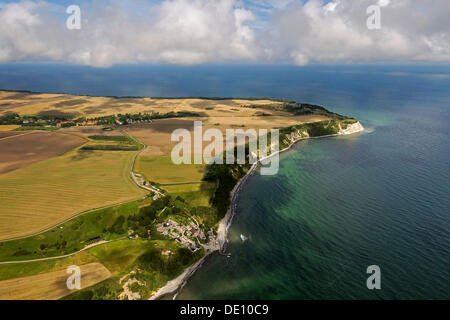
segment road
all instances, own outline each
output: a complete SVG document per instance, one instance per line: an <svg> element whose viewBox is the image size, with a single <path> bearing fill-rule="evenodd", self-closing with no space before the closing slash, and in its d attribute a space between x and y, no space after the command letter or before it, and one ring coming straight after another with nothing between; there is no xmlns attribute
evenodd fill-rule
<svg viewBox="0 0 450 320"><path fill-rule="evenodd" d="M77 254L91 248L101 245L117 241L126 239L128 237L122 237L122 238L106 241L100 241L100 242L89 245L78 251L65 255L58 256L52 257L35 259L18 261L12 261L0 262L0 265L13 264L29 263L43 261L59 259L69 257Z"/></svg>

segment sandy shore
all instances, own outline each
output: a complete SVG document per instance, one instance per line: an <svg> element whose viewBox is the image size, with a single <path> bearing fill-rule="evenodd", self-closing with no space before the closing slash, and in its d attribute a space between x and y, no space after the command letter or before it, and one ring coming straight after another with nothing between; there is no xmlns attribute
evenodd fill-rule
<svg viewBox="0 0 450 320"><path fill-rule="evenodd" d="M348 135L364 131L364 127L358 122L351 125L345 130L341 130L340 132L341 133L317 137L305 137L294 140L289 146L254 163L247 173L236 185L230 193L231 203L229 208L224 218L219 223L217 234L217 238L220 245L220 251L221 253L225 252L228 242L227 238L229 229L235 216L236 202L238 196L249 176L255 172L256 170L264 160L291 149L296 143L303 140L323 138L344 135ZM207 253L204 257L193 265L189 267L178 277L170 281L168 281L166 285L153 294L149 300L155 300L163 296L174 292L182 288L190 277L200 268L209 255L216 251L212 251Z"/></svg>

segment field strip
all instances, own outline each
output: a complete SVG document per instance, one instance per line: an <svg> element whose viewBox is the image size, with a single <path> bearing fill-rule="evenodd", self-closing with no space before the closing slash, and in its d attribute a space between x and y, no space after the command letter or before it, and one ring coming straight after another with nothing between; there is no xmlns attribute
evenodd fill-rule
<svg viewBox="0 0 450 320"><path fill-rule="evenodd" d="M0 262L0 265L14 264L31 263L35 262L52 260L70 257L77 254L94 247L98 246L117 241L126 239L128 237L124 237L116 239L107 241L103 241L89 245L78 251L68 254L59 256L44 258L35 259L19 261L10 261Z"/></svg>
<svg viewBox="0 0 450 320"><path fill-rule="evenodd" d="M37 132L33 131L28 131L30 132L21 133L23 134L14 135L2 138L0 138L0 141L13 138L19 137L30 134L35 133Z"/></svg>
<svg viewBox="0 0 450 320"><path fill-rule="evenodd" d="M166 183L162 183L159 185L164 186L171 186L178 185L195 184L203 183L206 181L190 181L188 182L182 182Z"/></svg>

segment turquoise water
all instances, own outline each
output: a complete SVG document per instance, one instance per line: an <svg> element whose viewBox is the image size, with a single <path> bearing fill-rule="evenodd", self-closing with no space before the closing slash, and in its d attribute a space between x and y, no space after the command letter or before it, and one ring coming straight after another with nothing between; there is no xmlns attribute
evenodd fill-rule
<svg viewBox="0 0 450 320"><path fill-rule="evenodd" d="M337 111L358 117L367 128L367 132L351 136L301 142L291 151L282 156L279 174L272 177L252 176L238 202L238 213L230 232L229 258L215 254L193 277L179 295L180 299L450 299L450 146L449 142L450 98L449 78L439 81L433 78L422 79L417 75L399 76L398 80L389 77L372 87L366 83L353 85L349 81L344 89L328 88L319 84L322 97L316 100L331 106L342 106ZM366 288L366 268L370 265L379 265L381 269L381 290L371 291ZM250 237L248 241L242 242L240 234ZM375 82L370 74L366 80Z"/></svg>
<svg viewBox="0 0 450 320"><path fill-rule="evenodd" d="M281 156L280 172L275 176L252 175L239 199L237 215L230 230L229 257L213 255L191 279L177 297L187 299L450 299L450 128L450 66L329 66L298 68L283 66L223 66L179 67L163 66L129 67L123 66L107 69L62 66L0 65L0 88L105 95L181 96L243 96L284 98L324 105L334 111L359 118L367 129L365 133L342 137L305 141ZM371 291L366 288L366 268L370 265L380 265L382 290ZM243 243L240 234L250 239Z"/></svg>

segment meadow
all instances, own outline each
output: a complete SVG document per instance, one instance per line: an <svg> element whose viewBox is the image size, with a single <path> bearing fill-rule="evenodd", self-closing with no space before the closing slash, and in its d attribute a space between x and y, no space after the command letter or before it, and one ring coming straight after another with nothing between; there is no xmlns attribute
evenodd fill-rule
<svg viewBox="0 0 450 320"><path fill-rule="evenodd" d="M213 195L216 188L216 184L209 182L200 182L198 183L177 184L167 185L162 185L161 188L165 190L169 193L175 197L179 196L191 205L195 207L200 206L206 207L211 205L210 201Z"/></svg>

